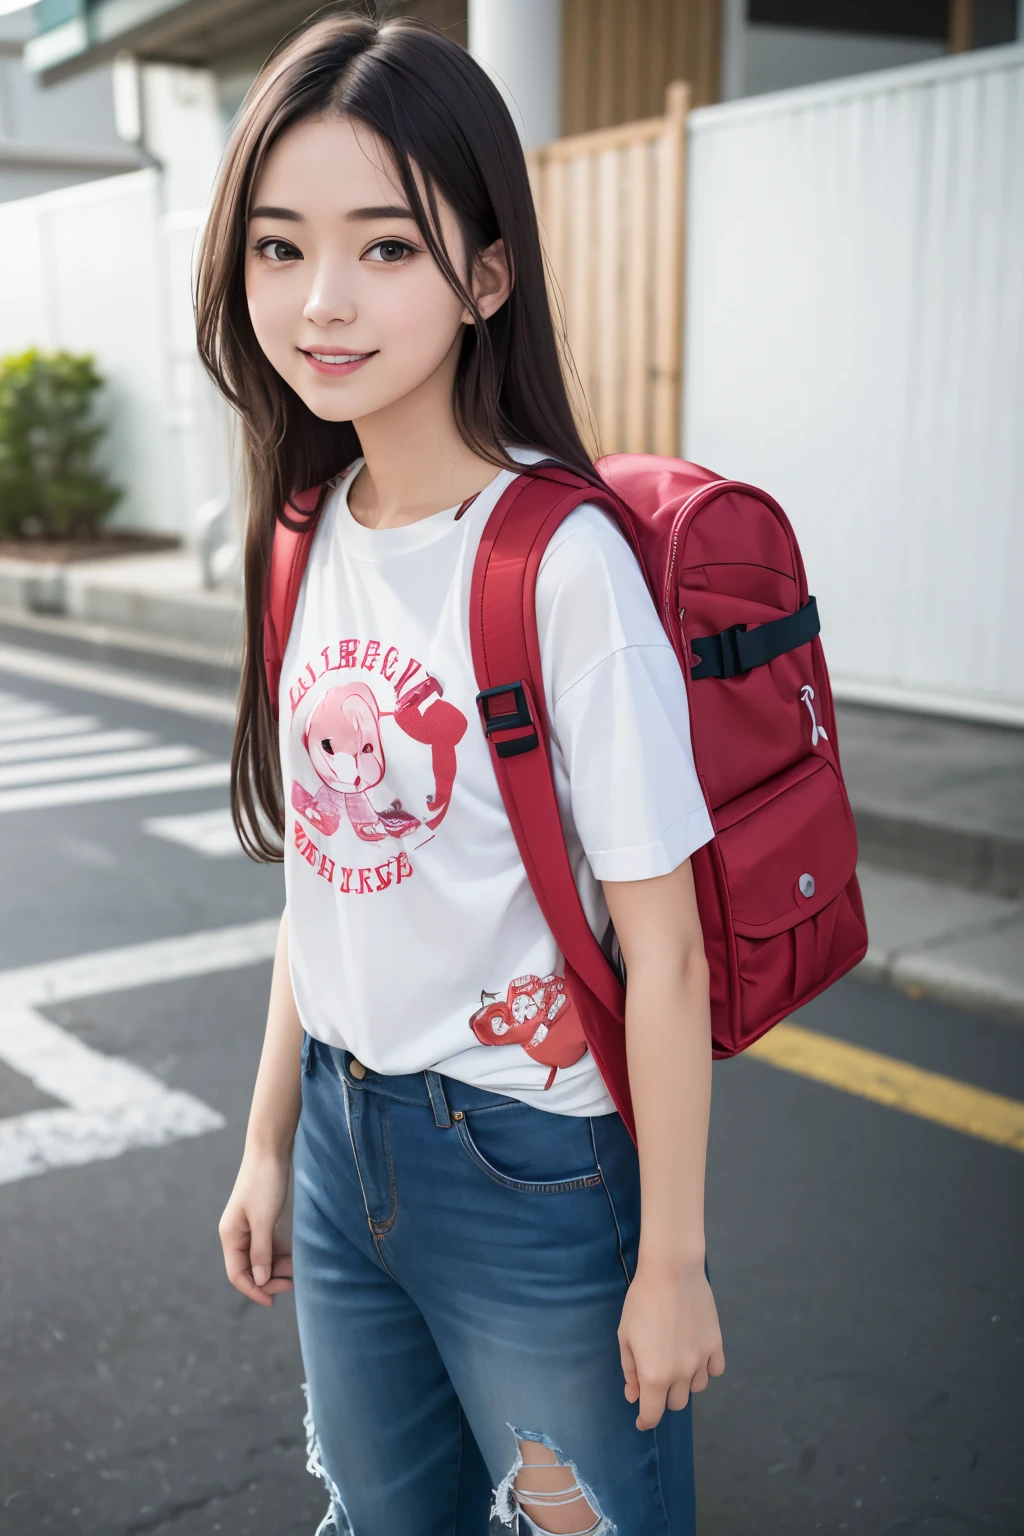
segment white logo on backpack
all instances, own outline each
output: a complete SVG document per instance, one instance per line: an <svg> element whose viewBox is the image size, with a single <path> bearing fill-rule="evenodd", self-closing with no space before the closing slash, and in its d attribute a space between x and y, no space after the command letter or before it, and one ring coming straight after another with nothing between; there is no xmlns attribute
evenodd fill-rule
<svg viewBox="0 0 1024 1536"><path fill-rule="evenodd" d="M805 684L800 691L800 697L805 704L811 717L812 725L811 742L813 746L817 746L819 738L828 742L826 730L817 722L813 702L815 696L813 687Z"/></svg>

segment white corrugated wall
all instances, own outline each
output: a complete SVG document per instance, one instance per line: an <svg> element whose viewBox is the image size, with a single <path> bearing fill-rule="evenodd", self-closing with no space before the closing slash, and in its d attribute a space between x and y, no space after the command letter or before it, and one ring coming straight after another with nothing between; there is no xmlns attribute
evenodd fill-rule
<svg viewBox="0 0 1024 1536"><path fill-rule="evenodd" d="M687 313L683 438L686 456L773 491L794 522L823 618L823 638L837 690L845 695L1024 723L1024 47L1016 45L697 111L690 118Z"/></svg>

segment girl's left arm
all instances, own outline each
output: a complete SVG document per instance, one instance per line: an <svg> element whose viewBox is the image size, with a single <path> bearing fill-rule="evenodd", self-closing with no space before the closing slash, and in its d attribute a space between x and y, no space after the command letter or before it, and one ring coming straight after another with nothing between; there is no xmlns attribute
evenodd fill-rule
<svg viewBox="0 0 1024 1536"><path fill-rule="evenodd" d="M711 1044L708 972L689 860L669 874L644 880L601 882L627 971L626 1030L629 1077L636 1123L641 1179L641 1230L637 1269L625 1301L618 1334L628 1402L638 1404L637 1428L654 1428L665 1411L685 1408L690 1393L701 1390L726 1367L716 1306L705 1272L704 1187L711 1086Z"/></svg>

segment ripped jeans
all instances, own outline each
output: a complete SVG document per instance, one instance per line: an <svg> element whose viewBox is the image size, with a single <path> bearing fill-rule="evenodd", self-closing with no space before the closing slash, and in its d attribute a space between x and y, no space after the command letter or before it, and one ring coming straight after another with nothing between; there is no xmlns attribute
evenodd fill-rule
<svg viewBox="0 0 1024 1536"><path fill-rule="evenodd" d="M307 1038L304 1045L303 1102L295 1149L294 1267L297 1314L307 1380L310 1469L322 1475L330 1501L321 1536L485 1536L490 1531L586 1531L599 1536L693 1536L692 1408L666 1413L655 1431L636 1430L636 1407L626 1403L616 1333L627 1286L635 1268L639 1230L639 1179L636 1152L617 1114L588 1119L555 1114L430 1073L396 1076L350 1073L351 1055ZM564 1470L533 1466L539 1455Z"/></svg>

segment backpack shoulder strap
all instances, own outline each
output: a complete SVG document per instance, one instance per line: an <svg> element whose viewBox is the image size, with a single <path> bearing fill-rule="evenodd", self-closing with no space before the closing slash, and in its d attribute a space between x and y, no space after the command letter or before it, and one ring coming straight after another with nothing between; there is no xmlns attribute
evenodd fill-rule
<svg viewBox="0 0 1024 1536"><path fill-rule="evenodd" d="M275 525L264 607L263 640L264 669L272 714L277 719L281 668L313 536L317 528L326 488L322 485L294 494L286 505L284 518L279 517Z"/></svg>
<svg viewBox="0 0 1024 1536"><path fill-rule="evenodd" d="M545 469L544 476L520 475L495 506L483 531L473 573L470 600L470 634L475 673L480 690L477 701L501 794L534 894L566 963L566 978L583 1025L588 1047L627 1127L634 1132L625 1053L625 996L621 981L594 936L581 903L565 843L553 779L535 605L536 578L543 554L554 531L576 507L586 502L600 505L624 522L621 505L565 469Z"/></svg>

